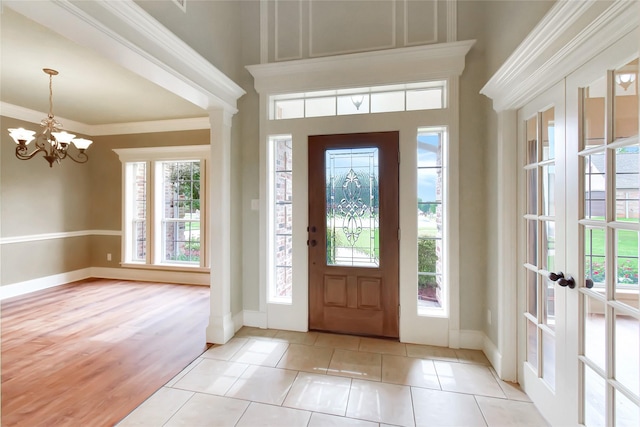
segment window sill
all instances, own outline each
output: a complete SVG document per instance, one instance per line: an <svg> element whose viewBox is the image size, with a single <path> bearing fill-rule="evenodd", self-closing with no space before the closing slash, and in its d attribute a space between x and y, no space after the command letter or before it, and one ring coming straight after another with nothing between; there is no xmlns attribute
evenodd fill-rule
<svg viewBox="0 0 640 427"><path fill-rule="evenodd" d="M123 263L119 264L124 268L141 269L153 270L170 271L186 272L197 273L210 273L210 267L193 267L180 265L166 264L152 265L139 263Z"/></svg>

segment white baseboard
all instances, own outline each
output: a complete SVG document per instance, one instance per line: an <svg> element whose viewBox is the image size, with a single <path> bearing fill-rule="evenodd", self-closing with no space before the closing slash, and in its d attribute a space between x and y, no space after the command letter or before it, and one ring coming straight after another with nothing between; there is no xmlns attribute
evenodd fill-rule
<svg viewBox="0 0 640 427"><path fill-rule="evenodd" d="M26 294L37 291L62 285L76 281L91 278L104 278L120 280L143 281L210 286L210 275L201 273L178 272L155 270L149 270L117 268L89 267L86 268L11 284L0 287L0 300Z"/></svg>
<svg viewBox="0 0 640 427"><path fill-rule="evenodd" d="M232 321L234 326L234 333L238 331L244 324L244 313L245 312L241 311L233 315Z"/></svg>
<svg viewBox="0 0 640 427"><path fill-rule="evenodd" d="M173 271L142 269L120 268L91 267L91 277L102 278L125 280L146 281L183 284L210 286L210 274L206 273L200 273L179 271Z"/></svg>
<svg viewBox="0 0 640 427"><path fill-rule="evenodd" d="M249 310L243 310L243 325L248 326L262 328L267 328L267 314L262 312Z"/></svg>
<svg viewBox="0 0 640 427"><path fill-rule="evenodd" d="M512 378L507 379L503 378L502 367L502 356L497 347L491 340L488 336L485 335L482 349L484 353L494 368L499 378L510 381L515 380Z"/></svg>
<svg viewBox="0 0 640 427"><path fill-rule="evenodd" d="M476 330L459 330L459 347L465 349L482 350L485 337L484 332Z"/></svg>
<svg viewBox="0 0 640 427"><path fill-rule="evenodd" d="M66 284L72 282L85 279L91 276L91 268L86 268L58 274L25 281L3 286L0 286L0 300L26 294L33 292L50 288Z"/></svg>

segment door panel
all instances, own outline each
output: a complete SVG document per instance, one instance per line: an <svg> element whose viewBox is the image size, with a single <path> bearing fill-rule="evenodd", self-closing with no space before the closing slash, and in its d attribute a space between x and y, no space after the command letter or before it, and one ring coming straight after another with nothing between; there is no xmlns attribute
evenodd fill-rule
<svg viewBox="0 0 640 427"><path fill-rule="evenodd" d="M398 224L398 132L381 133L309 136L309 329L398 338L399 263Z"/></svg>

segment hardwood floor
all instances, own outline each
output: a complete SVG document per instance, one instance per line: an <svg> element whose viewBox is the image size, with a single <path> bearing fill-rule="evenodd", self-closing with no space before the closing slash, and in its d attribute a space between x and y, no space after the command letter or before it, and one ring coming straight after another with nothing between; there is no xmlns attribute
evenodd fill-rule
<svg viewBox="0 0 640 427"><path fill-rule="evenodd" d="M2 426L110 426L115 424L206 350L205 332L209 310L209 287L91 279L2 301L2 346L1 350Z"/></svg>

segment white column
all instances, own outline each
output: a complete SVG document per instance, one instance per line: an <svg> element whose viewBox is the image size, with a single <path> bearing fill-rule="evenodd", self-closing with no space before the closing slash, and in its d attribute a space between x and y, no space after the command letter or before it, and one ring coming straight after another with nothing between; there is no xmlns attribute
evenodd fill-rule
<svg viewBox="0 0 640 427"><path fill-rule="evenodd" d="M517 244L517 202L518 198L517 189L518 162L517 153L517 114L515 110L498 111L498 151L497 155L498 181L497 213L498 233L498 255L497 259L499 276L495 278L498 283L498 350L500 355L499 360L492 360L498 375L502 380L513 381L517 378L517 325L518 321L517 298L517 285L518 269L516 252Z"/></svg>
<svg viewBox="0 0 640 427"><path fill-rule="evenodd" d="M210 294L210 309L209 322L206 332L207 343L224 344L234 335L234 329L231 312L230 292L231 288L231 199L230 189L231 183L231 136L232 114L221 108L209 111L209 115L211 128L210 133L211 155L209 169L209 178L208 203L210 219L209 224L209 253L211 273Z"/></svg>

